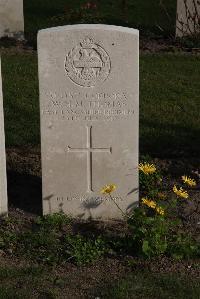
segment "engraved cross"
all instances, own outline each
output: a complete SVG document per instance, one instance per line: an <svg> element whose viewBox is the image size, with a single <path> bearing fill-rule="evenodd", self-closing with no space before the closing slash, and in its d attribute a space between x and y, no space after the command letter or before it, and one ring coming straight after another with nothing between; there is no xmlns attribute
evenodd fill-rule
<svg viewBox="0 0 200 299"><path fill-rule="evenodd" d="M93 192L92 175L92 159L93 153L112 153L112 147L108 148L94 148L92 145L92 126L87 126L87 143L86 148L73 148L69 146L67 147L67 151L70 152L78 153L81 152L85 152L87 155L87 192Z"/></svg>

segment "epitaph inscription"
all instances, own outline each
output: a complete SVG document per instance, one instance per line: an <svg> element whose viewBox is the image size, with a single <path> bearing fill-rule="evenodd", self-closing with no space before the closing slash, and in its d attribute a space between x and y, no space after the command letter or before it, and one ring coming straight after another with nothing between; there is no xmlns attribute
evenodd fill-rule
<svg viewBox="0 0 200 299"><path fill-rule="evenodd" d="M70 215L84 219L90 218L103 220L110 219L119 219L123 217L120 210L116 206L108 197L101 195L100 190L106 184L113 183L117 185L117 189L113 197L123 211L127 212L138 199L138 156L139 100L139 66L138 61L139 45L138 30L114 26L102 25L73 25L43 30L39 32L38 41L40 100L42 161L43 197L43 210L44 214L62 211Z"/></svg>

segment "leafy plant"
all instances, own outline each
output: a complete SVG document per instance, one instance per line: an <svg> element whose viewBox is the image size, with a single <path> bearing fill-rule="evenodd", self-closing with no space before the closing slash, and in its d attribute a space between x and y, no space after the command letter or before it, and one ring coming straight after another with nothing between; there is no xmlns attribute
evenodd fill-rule
<svg viewBox="0 0 200 299"><path fill-rule="evenodd" d="M38 217L35 222L38 225L42 228L45 229L45 228L49 230L50 228L55 229L60 229L65 225L69 224L71 221L71 220L66 214L62 213L55 213L51 215L47 215L43 217Z"/></svg>
<svg viewBox="0 0 200 299"><path fill-rule="evenodd" d="M88 239L80 235L76 235L72 236L67 236L66 239L66 252L70 259L74 260L78 265L87 264L92 262L104 255L106 251L105 243L101 237L99 237L93 240L92 239Z"/></svg>
<svg viewBox="0 0 200 299"><path fill-rule="evenodd" d="M169 255L176 259L191 258L196 256L200 256L200 245L194 240L193 236L189 233L188 233L177 231L177 232L170 235L169 234L168 251Z"/></svg>
<svg viewBox="0 0 200 299"><path fill-rule="evenodd" d="M38 262L52 265L70 260L79 265L91 263L103 255L107 252L108 244L100 237L86 237L79 234L75 235L72 235L72 226L70 229L71 219L63 213L56 213L54 214L36 218L31 225L24 231L15 231L13 228L13 220L8 218L3 221L3 226L0 232L0 249L19 256L24 256L30 260L34 260Z"/></svg>
<svg viewBox="0 0 200 299"><path fill-rule="evenodd" d="M166 235L168 231L168 224L162 216L158 215L152 216L148 216L143 208L135 208L133 215L129 218L128 223L130 229L131 235L130 239L132 244L133 249L137 254L147 256L145 257L157 256L162 254L166 252L167 246L167 242Z"/></svg>
<svg viewBox="0 0 200 299"><path fill-rule="evenodd" d="M20 237L20 241L21 245L19 251L22 255L25 255L32 259L36 259L38 261L53 264L59 262L62 258L62 244L58 235L54 231L40 230L40 229L37 231L33 231L35 232L30 231L21 235Z"/></svg>
<svg viewBox="0 0 200 299"><path fill-rule="evenodd" d="M126 238L128 249L136 254L148 257L157 256L165 254L178 258L188 258L198 254L199 246L193 237L183 230L181 232L182 224L179 214L179 209L183 203L183 202L188 200L189 194L185 187L188 186L191 188L196 186L196 181L188 176L185 175L181 177L181 183L177 183L167 195L162 189L163 178L155 165L145 161L142 161L139 165L139 174L141 190L141 196L138 207L134 210L132 215L125 215L122 210L123 215L127 221L129 231ZM108 185L103 188L101 193L109 195L112 200L112 197L111 193L116 190L116 185ZM117 206L121 212L121 208Z"/></svg>

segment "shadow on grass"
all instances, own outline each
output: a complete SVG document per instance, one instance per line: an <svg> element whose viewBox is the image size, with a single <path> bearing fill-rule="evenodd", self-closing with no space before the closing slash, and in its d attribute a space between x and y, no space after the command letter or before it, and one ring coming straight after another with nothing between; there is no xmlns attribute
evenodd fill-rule
<svg viewBox="0 0 200 299"><path fill-rule="evenodd" d="M21 174L17 172L12 171L8 171L7 175L8 187L8 197L9 205L11 205L15 207L23 210L27 212L39 215L43 214L42 213L42 183L41 178L38 177L33 175L27 174Z"/></svg>
<svg viewBox="0 0 200 299"><path fill-rule="evenodd" d="M178 124L168 124L156 123L156 120L154 121L141 120L140 125L141 125L140 140L140 154L148 154L153 157L168 158L199 157L200 145L200 132L199 128L195 128L191 124L191 127L186 126L184 127ZM185 123L188 124L188 122Z"/></svg>
<svg viewBox="0 0 200 299"><path fill-rule="evenodd" d="M100 298L113 298L117 299L132 298L145 298L159 299L178 298L176 299L184 298L188 298L198 299L200 292L200 284L198 280L194 278L189 278L185 276L170 273L164 274L157 274L145 271L138 271L133 274L127 275L120 280L114 282L109 285L103 287L98 289L93 293Z"/></svg>

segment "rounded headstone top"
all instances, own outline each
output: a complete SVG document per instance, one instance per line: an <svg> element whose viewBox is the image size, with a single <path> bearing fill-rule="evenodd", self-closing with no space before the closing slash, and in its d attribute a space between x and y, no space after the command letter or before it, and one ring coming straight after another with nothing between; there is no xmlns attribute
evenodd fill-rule
<svg viewBox="0 0 200 299"><path fill-rule="evenodd" d="M125 33L129 33L134 35L139 36L139 30L127 27L117 26L113 25L97 24L78 24L76 25L70 25L54 27L40 30L38 33L38 35L45 33L51 32L62 31L84 30L101 30L116 31Z"/></svg>

